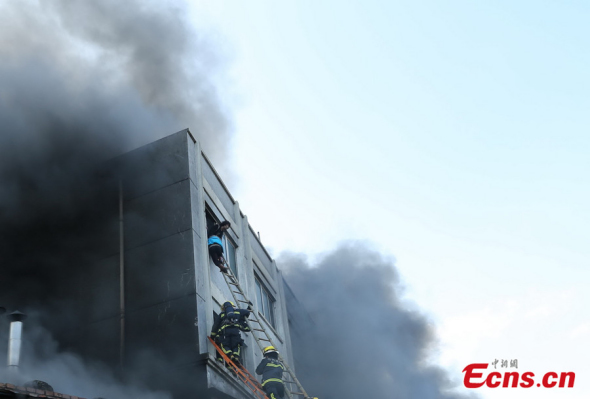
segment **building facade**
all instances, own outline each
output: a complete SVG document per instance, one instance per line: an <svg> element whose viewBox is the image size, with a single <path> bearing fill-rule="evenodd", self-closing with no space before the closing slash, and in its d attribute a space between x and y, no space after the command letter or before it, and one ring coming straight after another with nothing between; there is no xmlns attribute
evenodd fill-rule
<svg viewBox="0 0 590 399"><path fill-rule="evenodd" d="M76 353L86 360L101 362L119 374L124 381L138 382L151 389L171 392L175 399L203 398L220 399L253 397L252 392L216 359L216 351L208 339L216 314L226 300L234 301L230 288L208 254L206 225L225 220L232 222L225 236L226 258L259 319L289 366L294 370L293 358L284 282L281 273L250 225L248 220L201 149L200 144L188 130L183 130L118 157L109 163L104 174L111 177L95 182L100 191L105 191L104 222L83 224L79 230L88 248L74 252L88 254L83 258L68 255L68 249L77 242L68 242L69 247L51 249L60 255L48 274L48 265L29 264L25 273L13 275L14 284L0 293L2 305L33 310L58 343L60 350ZM242 349L242 363L252 374L263 356L251 333L242 334L246 344ZM36 280L42 270L52 279L45 284Z"/></svg>
<svg viewBox="0 0 590 399"><path fill-rule="evenodd" d="M225 235L226 258L246 295L252 302L260 320L290 367L294 369L283 279L279 269L260 241L243 213L190 131L184 130L135 150L116 159L117 169L121 171L119 207L118 242L119 250L96 263L90 272L81 276L78 294L87 307L81 351L108 364L119 365L124 372L142 373L156 388L175 392L177 397L246 398L251 394L216 358L215 350L208 340L215 315L225 301L233 299L230 289L219 270L210 259L207 247L207 225L228 219L232 225ZM252 373L262 357L258 346L250 333L242 334L246 344L242 351L242 362Z"/></svg>

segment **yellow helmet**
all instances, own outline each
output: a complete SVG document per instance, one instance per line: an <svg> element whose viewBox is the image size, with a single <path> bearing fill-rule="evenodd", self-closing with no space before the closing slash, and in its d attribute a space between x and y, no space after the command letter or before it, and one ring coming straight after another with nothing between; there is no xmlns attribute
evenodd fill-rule
<svg viewBox="0 0 590 399"><path fill-rule="evenodd" d="M277 353L278 355L278 352L274 346L268 346L263 349L263 355L265 355L271 353Z"/></svg>

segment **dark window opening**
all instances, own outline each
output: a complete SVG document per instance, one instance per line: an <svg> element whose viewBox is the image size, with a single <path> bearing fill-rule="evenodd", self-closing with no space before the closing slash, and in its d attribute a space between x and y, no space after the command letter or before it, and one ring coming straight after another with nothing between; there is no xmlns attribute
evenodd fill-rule
<svg viewBox="0 0 590 399"><path fill-rule="evenodd" d="M216 222L217 224L218 222L211 212L211 211L207 209L206 212L206 220L207 230L210 230Z"/></svg>

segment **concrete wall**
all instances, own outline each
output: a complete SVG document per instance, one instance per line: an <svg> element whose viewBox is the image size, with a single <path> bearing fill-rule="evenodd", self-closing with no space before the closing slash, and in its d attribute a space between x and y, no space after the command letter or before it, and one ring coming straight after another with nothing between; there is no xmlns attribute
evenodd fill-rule
<svg viewBox="0 0 590 399"><path fill-rule="evenodd" d="M218 220L229 220L233 226L227 234L236 245L236 254L239 282L257 311L255 275L274 297L275 326L271 326L259 315L277 347L292 367L291 342L282 277L274 261L266 251L243 213L190 132L184 130L123 155L109 163L108 169L116 172L116 183L109 182L108 226L95 241L96 246L89 262L78 264L74 258L69 266L54 270L59 284L44 291L67 303L71 325L50 327L62 347L80 354L86 358L100 360L119 372L141 378L151 387L174 392L174 398L248 398L250 393L215 358L215 351L207 339L213 323L213 311L219 312L219 305L233 297L218 268L214 266L207 252L206 222L205 211L207 207ZM261 358L260 351L250 332L245 338L244 364L252 373ZM33 292L28 294L32 304L45 300ZM61 310L54 307L42 310L48 315Z"/></svg>
<svg viewBox="0 0 590 399"><path fill-rule="evenodd" d="M241 211L238 204L233 198L224 185L207 158L202 156L202 169L207 171L203 176L203 182L205 202L207 206L218 220L229 220L233 226L227 233L237 246L236 254L238 275L240 285L248 298L254 305L257 312L257 302L255 276L264 284L275 300L274 307L275 325L271 326L259 311L258 316L276 346L290 366L294 366L291 360L291 345L286 306L282 283L282 279L274 261L269 255L248 223L248 219ZM222 275L209 258L209 265L211 298L215 311L219 312L219 306L227 300L234 300ZM245 366L252 372L263 357L258 346L253 337L254 332L244 336L247 347L243 352Z"/></svg>
<svg viewBox="0 0 590 399"><path fill-rule="evenodd" d="M289 328L282 278L278 269L249 224L247 219L190 132L182 131L122 156L126 176L124 184L125 282L125 355L128 365L141 359L145 348L149 348L158 357L166 360L168 367L190 370L199 375L200 388L207 387L209 396L246 397L249 393L215 360L215 351L207 339L213 323L213 312L219 312L219 307L224 301L234 299L222 275L207 254L205 212L206 208L219 220L229 220L232 226L227 234L236 245L236 254L238 277L242 288L257 309L255 276L261 281L274 298L275 325L271 326L259 312L259 316L275 344L292 367ZM258 346L250 333L244 336L247 346L243 352L244 364L252 373L262 357ZM103 323L106 328L113 328L118 315L113 303L106 319L95 323ZM109 259L112 270L108 289L113 293L116 284L114 259Z"/></svg>
<svg viewBox="0 0 590 399"><path fill-rule="evenodd" d="M172 390L179 396L200 390L194 377L199 357L198 328L196 324L197 308L197 290L195 261L203 244L200 223L201 216L194 209L198 205L195 195L194 151L195 141L187 131L182 131L123 155L121 159L122 171L124 235L124 349L123 368L147 377L155 388ZM146 363L155 366L145 367Z"/></svg>

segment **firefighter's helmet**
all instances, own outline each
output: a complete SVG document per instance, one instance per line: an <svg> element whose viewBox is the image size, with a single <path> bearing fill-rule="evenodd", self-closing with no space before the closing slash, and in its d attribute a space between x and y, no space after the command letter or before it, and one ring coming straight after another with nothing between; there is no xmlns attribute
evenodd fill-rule
<svg viewBox="0 0 590 399"><path fill-rule="evenodd" d="M221 309L222 311L225 310L226 307L230 306L235 308L235 304L231 301L227 301L222 304Z"/></svg>
<svg viewBox="0 0 590 399"><path fill-rule="evenodd" d="M263 349L263 355L266 355L270 353L277 353L278 355L278 352L274 346L268 346Z"/></svg>

